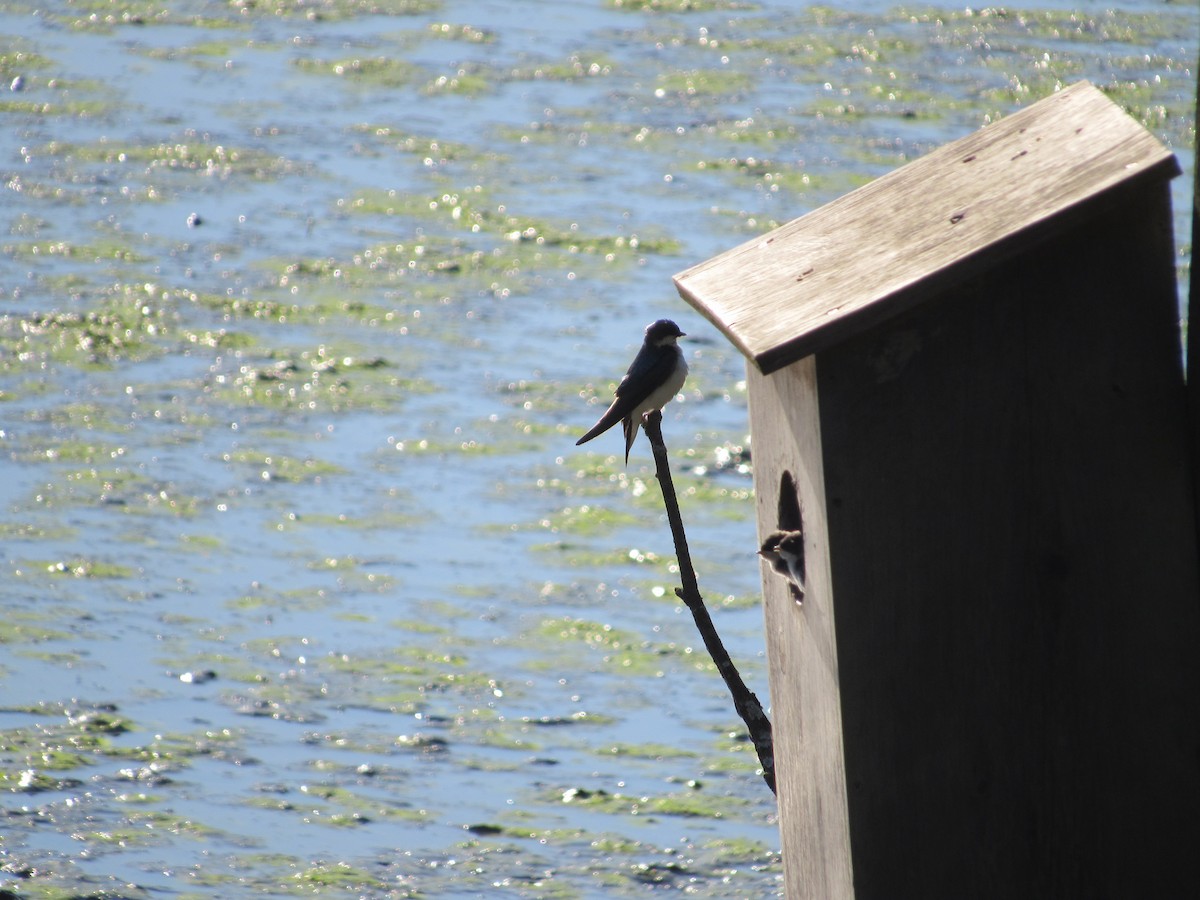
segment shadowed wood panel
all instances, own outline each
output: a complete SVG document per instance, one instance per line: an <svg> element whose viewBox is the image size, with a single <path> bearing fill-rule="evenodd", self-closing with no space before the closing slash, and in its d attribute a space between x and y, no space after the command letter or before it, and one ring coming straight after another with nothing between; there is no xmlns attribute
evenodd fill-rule
<svg viewBox="0 0 1200 900"><path fill-rule="evenodd" d="M998 253L1010 255L1075 221L1090 201L1114 202L1116 186L1129 191L1179 174L1177 160L1157 140L1089 84L1082 82L933 152L805 216L675 276L680 294L717 326L761 370L768 373L904 309L932 291L944 289L997 263Z"/></svg>
<svg viewBox="0 0 1200 900"><path fill-rule="evenodd" d="M816 356L828 532L855 890L858 900L1042 897L1112 898L1200 896L1194 849L1200 845L1200 606L1187 414L1179 354L1169 196L1165 182L1142 198L1005 265ZM789 745L789 735L777 734L777 754ZM796 379L792 366L771 378Z"/></svg>

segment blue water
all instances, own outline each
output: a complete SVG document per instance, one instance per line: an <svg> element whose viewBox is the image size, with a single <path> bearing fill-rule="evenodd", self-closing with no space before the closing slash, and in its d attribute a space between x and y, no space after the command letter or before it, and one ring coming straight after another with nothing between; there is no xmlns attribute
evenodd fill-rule
<svg viewBox="0 0 1200 900"><path fill-rule="evenodd" d="M8 815L0 845L0 887L147 896L268 894L602 896L669 891L736 897L780 891L775 810L724 690L673 592L672 551L645 442L623 467L617 433L576 449L652 319L670 315L685 329L692 378L664 417L694 557L717 624L751 688L767 701L750 472L721 462L747 442L742 358L674 293L670 276L1049 92L1056 71L1066 84L1086 77L1129 106L1179 157L1186 173L1173 184L1181 267L1188 262L1197 9L1160 3L1040 5L1053 26L929 6L908 14L874 1L840 13L773 2L680 14L622 10L600 2L450 2L418 15L340 14L335 4L279 5L279 12L209 3L172 4L170 18L83 28L77 3L9 4L0 15L4 84L22 74L25 89L6 92L0 143L7 227L0 256L0 522L5 530L0 616L8 626L0 652L0 782ZM47 314L145 307L162 314L164 329L94 365L47 342L18 343ZM449 216L353 213L354 199L391 190L400 198L458 194L489 215L474 233ZM614 239L612 252L525 251L493 224L507 214L528 225ZM331 75L335 60L403 60L415 67L406 82L382 84ZM67 718L111 709L131 726L93 748ZM256 317L218 306L217 299L296 304L293 312ZM431 38L430 24L468 25L492 36L486 43ZM190 169L177 149L148 158L133 150L191 145L215 160ZM644 811L660 798L711 803L694 814ZM444 93L431 83L480 73L480 93ZM215 146L256 154L261 172L224 164ZM374 879L327 884L314 879L344 864ZM444 254L468 271L422 274L420 261ZM577 61L598 74L567 78L534 74ZM611 809L579 802L572 790L625 797ZM338 277L287 273L296 261L327 263ZM77 751L76 763L57 769L38 747ZM732 87L680 90L683 73ZM87 250L114 245L137 254L124 261ZM286 404L264 399L272 384L296 392ZM60 780L33 791L29 772Z"/></svg>

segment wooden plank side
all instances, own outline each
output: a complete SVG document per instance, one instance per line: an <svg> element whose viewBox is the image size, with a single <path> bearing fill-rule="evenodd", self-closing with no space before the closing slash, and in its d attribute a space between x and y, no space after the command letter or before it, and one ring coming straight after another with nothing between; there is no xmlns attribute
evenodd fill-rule
<svg viewBox="0 0 1200 900"><path fill-rule="evenodd" d="M1193 442L1193 466L1197 496L1196 509L1200 518L1200 277L1195 261L1194 243L1200 232L1200 181L1193 156L1193 186L1191 219L1192 261L1190 266L1187 321L1189 325L1186 331L1187 349L1187 379ZM1200 133L1200 76L1196 80L1194 134ZM1190 327L1194 312L1197 319L1197 328ZM1200 72L1200 67L1193 71Z"/></svg>
<svg viewBox="0 0 1200 900"><path fill-rule="evenodd" d="M824 481L814 358L810 357L778 376L764 376L747 363L760 537L775 529L778 523L778 492L783 471L791 472L802 511L806 538L807 592L802 607L793 601L785 580L764 565L765 619L786 894L789 900L854 900L837 656L827 535Z"/></svg>
<svg viewBox="0 0 1200 900"><path fill-rule="evenodd" d="M917 301L916 287L928 296L930 278L961 279L994 262L988 250L1021 237L1027 242L1043 239L1056 219L1117 187L1173 177L1179 170L1173 155L1094 87L1084 81L960 140L947 145L807 215L675 276L679 293L710 320L764 372L773 371Z"/></svg>

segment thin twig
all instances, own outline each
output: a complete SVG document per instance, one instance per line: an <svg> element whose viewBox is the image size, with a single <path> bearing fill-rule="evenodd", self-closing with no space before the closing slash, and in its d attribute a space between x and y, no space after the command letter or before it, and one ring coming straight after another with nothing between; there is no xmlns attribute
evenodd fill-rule
<svg viewBox="0 0 1200 900"><path fill-rule="evenodd" d="M748 689L726 650L703 602L692 563L671 474L661 428L661 412L655 411L646 416L643 425L652 445L656 466L656 472L663 494L667 515L674 541L682 585L675 592L691 611L707 649L732 695L736 710L747 726L761 764L763 777L772 792L776 791L771 724L755 694Z"/></svg>

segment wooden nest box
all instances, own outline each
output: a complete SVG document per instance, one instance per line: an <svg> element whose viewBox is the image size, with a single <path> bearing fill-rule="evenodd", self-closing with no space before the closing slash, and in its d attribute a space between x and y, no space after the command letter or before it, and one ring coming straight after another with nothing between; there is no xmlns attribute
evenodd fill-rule
<svg viewBox="0 0 1200 900"><path fill-rule="evenodd" d="M763 566L769 668L787 896L838 899L1200 897L1200 601L1193 460L1182 364L1169 180L1180 171L1173 155L1094 88L1082 82L955 142L776 230L679 274L677 289L746 355L760 536L772 530L789 501L803 516L806 594L798 604L783 577Z"/></svg>

